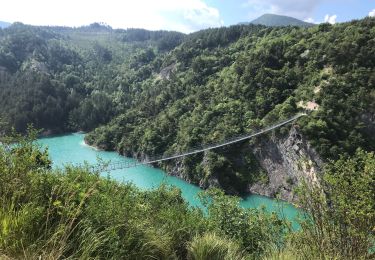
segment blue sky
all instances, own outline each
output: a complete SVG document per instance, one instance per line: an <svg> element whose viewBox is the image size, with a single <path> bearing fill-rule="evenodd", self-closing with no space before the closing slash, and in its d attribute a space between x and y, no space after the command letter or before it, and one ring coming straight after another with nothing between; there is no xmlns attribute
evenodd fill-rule
<svg viewBox="0 0 375 260"><path fill-rule="evenodd" d="M375 9L375 0L290 0L234 0L230 1L220 0L207 0L208 5L212 6L218 9L225 25L235 24L241 21L248 21L254 19L264 13L272 13L291 16L303 20L308 20L317 23L324 22L327 15L330 17L336 16L336 22L342 22L362 18L369 15L370 12Z"/></svg>
<svg viewBox="0 0 375 260"><path fill-rule="evenodd" d="M0 21L14 22L19 21L27 24L40 25L80 26L96 22L103 22L115 28L143 28L153 30L161 29L181 31L187 33L210 27L226 26L252 20L265 13L272 13L291 16L299 19L317 23L326 22L334 23L358 19L371 15L375 17L375 0L63 0L9 0L2 2L0 10Z"/></svg>

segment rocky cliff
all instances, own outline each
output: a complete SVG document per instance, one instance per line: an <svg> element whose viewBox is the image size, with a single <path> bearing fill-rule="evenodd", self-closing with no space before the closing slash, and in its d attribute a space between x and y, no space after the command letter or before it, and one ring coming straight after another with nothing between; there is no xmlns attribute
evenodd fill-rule
<svg viewBox="0 0 375 260"><path fill-rule="evenodd" d="M282 199L288 201L294 201L296 198L292 189L302 182L315 183L319 180L319 176L323 163L319 156L299 131L297 126L293 126L290 130L287 136L281 138L274 136L266 138L261 138L257 144L252 147L255 155L263 169L267 172L268 178L268 183L259 182L252 184L248 187L249 192L272 197L278 196Z"/></svg>
<svg viewBox="0 0 375 260"><path fill-rule="evenodd" d="M323 163L319 156L299 131L297 126L292 126L287 134L282 137L277 134L261 136L251 143L246 143L239 148L237 157L234 163L237 167L243 166L246 156L249 153L256 158L257 162L266 174L266 178L262 178L248 184L245 192L263 195L270 197L276 197L293 203L296 199L293 189L304 180L309 183L318 181ZM216 187L223 187L219 172L210 175L202 174L198 180L195 176L190 176L183 159L179 159L170 164L163 167L170 175L176 176L192 183L198 184L201 188ZM204 154L203 159L200 163L203 169L208 163L207 154ZM231 194L238 194L233 187L225 187L226 191Z"/></svg>

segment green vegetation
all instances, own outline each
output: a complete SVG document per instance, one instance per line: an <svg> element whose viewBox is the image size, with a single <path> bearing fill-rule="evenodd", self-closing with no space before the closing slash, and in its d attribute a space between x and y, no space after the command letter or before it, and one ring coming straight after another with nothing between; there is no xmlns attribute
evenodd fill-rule
<svg viewBox="0 0 375 260"><path fill-rule="evenodd" d="M244 209L239 206L239 198L226 196L222 191L214 189L201 194L201 199L208 209L206 213L197 208L192 208L182 199L180 191L172 187L163 186L151 191L141 191L132 185L115 182L108 178L102 178L96 173L90 173L87 168L77 168L68 166L63 169L52 170L47 150L42 150L32 141L36 135L32 131L28 136L2 140L3 144L0 148L0 240L0 258L11 259L85 259L94 258L117 259L300 259L370 259L374 244L375 202L373 198L375 177L375 155L360 150L351 158L342 158L327 167L323 182L324 192L318 187L301 187L301 204L307 211L307 215L302 219L300 231L290 233L290 224L278 218L275 213L270 214L261 209ZM10 145L10 141L18 142Z"/></svg>
<svg viewBox="0 0 375 260"><path fill-rule="evenodd" d="M188 250L189 250L188 255L188 259L196 260L211 259L235 260L246 259L242 255L238 245L224 238L222 238L214 234L206 234L201 237L196 237L191 243Z"/></svg>
<svg viewBox="0 0 375 260"><path fill-rule="evenodd" d="M375 240L374 232L375 224L375 157L374 153L367 153L362 150L357 150L354 156L350 157L342 157L335 162L328 163L320 185L310 187L306 186L301 187L299 192L300 202L309 214L307 221L303 223L302 228L305 232L302 234L295 233L291 239L295 250L306 259L369 259L374 256Z"/></svg>
<svg viewBox="0 0 375 260"><path fill-rule="evenodd" d="M0 31L0 117L4 118L19 131L24 132L30 122L36 127L56 133L79 129L84 130L91 130L101 124L107 123L119 110L123 102L131 101L130 96L122 100L122 96L127 92L124 88L149 76L154 67L147 63L155 58L156 53L163 53L179 44L185 36L181 33L160 31L153 32L135 29L125 30L113 30L109 27L98 24L94 24L76 29L64 27L35 27L17 23L6 29ZM156 63L154 66L161 66Z"/></svg>

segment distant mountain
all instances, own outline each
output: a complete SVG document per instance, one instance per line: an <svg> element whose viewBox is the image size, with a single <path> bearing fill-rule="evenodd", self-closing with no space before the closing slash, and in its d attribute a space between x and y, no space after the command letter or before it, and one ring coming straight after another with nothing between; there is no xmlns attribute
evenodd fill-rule
<svg viewBox="0 0 375 260"><path fill-rule="evenodd" d="M5 28L11 25L12 24L7 22L1 21L0 22L0 28Z"/></svg>
<svg viewBox="0 0 375 260"><path fill-rule="evenodd" d="M270 14L265 14L250 22L250 24L258 24L268 26L292 26L309 27L314 26L314 24L306 22L303 21L292 17L280 15Z"/></svg>

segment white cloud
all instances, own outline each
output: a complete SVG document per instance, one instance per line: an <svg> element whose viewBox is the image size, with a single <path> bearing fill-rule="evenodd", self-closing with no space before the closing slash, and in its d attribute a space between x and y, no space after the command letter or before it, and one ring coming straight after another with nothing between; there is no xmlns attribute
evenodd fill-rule
<svg viewBox="0 0 375 260"><path fill-rule="evenodd" d="M334 24L336 23L337 15L331 15L327 14L326 16L325 14L324 22L327 23Z"/></svg>
<svg viewBox="0 0 375 260"><path fill-rule="evenodd" d="M175 8L167 7L163 13L166 14L166 17L174 17L167 22L174 24L179 24L185 27L184 31L190 32L209 27L216 27L223 26L224 23L220 16L219 10L215 8L209 6L201 0L191 0L187 1L183 1L177 2ZM166 25L169 26L174 26L172 25ZM166 9L171 8L168 10Z"/></svg>
<svg viewBox="0 0 375 260"><path fill-rule="evenodd" d="M310 23L316 23L314 19L310 17L306 19L303 21Z"/></svg>
<svg viewBox="0 0 375 260"><path fill-rule="evenodd" d="M300 19L304 20L309 18L313 13L314 9L324 0L262 0L247 0L242 6L249 9L249 19L253 19L265 13L269 13L283 15L291 16Z"/></svg>
<svg viewBox="0 0 375 260"><path fill-rule="evenodd" d="M368 16L373 17L375 17L375 9L372 9L374 10L370 11Z"/></svg>
<svg viewBox="0 0 375 260"><path fill-rule="evenodd" d="M158 29L179 30L177 31L189 32L209 27L216 27L224 24L217 9L208 5L202 0L186 0L182 1L170 0L108 0L104 1L100 0L67 0L63 1L41 0L13 0L11 1L5 1L1 4L0 13L1 20L12 22L19 21L30 24L41 25L56 25L77 26L86 25L95 22L104 22L116 28L142 28L154 30Z"/></svg>

